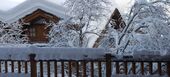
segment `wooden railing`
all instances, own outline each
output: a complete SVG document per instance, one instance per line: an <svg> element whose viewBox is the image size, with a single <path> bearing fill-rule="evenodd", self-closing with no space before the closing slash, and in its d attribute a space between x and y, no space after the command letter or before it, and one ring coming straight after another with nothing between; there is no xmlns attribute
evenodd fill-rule
<svg viewBox="0 0 170 77"><path fill-rule="evenodd" d="M112 74L120 75L118 74L131 75L129 74L138 75L151 75L158 74L161 76L167 74L169 77L170 75L170 63L167 58L167 60L137 60L126 58L122 59L118 59L114 58L111 54L107 54L105 55L105 59L91 60L92 59L76 60L35 60L36 55L34 54L29 54L30 60L26 61L22 60L0 60L0 73L8 74L6 73L30 74L31 77L67 77L65 76L72 77L74 76L79 77L88 77L86 76L95 77L111 77L114 75Z"/></svg>

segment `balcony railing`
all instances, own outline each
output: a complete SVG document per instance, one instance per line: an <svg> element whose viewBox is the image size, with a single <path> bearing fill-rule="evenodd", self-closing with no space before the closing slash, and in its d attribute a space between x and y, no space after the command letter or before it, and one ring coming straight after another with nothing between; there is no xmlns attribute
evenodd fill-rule
<svg viewBox="0 0 170 77"><path fill-rule="evenodd" d="M138 58L139 59L135 59L131 56L124 56L124 57L119 59L110 54L102 55L106 57L105 58L95 59L85 59L85 58L81 60L54 60L35 60L36 54L30 54L29 57L30 57L29 60L11 60L13 59L7 60L0 60L0 74L13 74L24 75L21 77L28 77L26 76L35 77L74 77L88 77L86 76L95 77L112 77L115 75L119 76L120 75L128 76L129 75L146 76L150 75L151 76L158 75L158 77L161 76L170 76L170 59L169 59L165 57L161 57L154 59L149 58L151 59L146 58L142 59Z"/></svg>

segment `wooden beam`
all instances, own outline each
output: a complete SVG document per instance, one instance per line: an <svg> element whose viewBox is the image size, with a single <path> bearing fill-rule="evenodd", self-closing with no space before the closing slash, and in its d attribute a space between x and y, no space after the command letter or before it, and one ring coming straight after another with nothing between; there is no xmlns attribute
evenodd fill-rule
<svg viewBox="0 0 170 77"><path fill-rule="evenodd" d="M32 13L28 15L23 18L22 18L26 24L27 23L28 23L32 21L38 17L42 17L53 21L56 22L58 22L60 18L56 16L46 12L42 10L39 9L37 10Z"/></svg>

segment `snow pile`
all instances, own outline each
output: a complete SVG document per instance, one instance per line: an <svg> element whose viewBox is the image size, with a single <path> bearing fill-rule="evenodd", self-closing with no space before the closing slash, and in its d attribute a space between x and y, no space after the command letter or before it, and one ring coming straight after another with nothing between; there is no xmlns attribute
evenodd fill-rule
<svg viewBox="0 0 170 77"><path fill-rule="evenodd" d="M170 54L170 49L166 49L168 50L161 51L161 55L163 60L168 60L169 62Z"/></svg>
<svg viewBox="0 0 170 77"><path fill-rule="evenodd" d="M4 43L0 43L0 47L6 47L4 48L10 47L8 48L13 47L18 47L16 48L21 47L29 47L33 45L33 46L42 47L52 47L53 45L45 43L41 43L27 44L18 44Z"/></svg>
<svg viewBox="0 0 170 77"><path fill-rule="evenodd" d="M161 75L163 76L157 75L112 75L112 77L168 77L168 75Z"/></svg>
<svg viewBox="0 0 170 77"><path fill-rule="evenodd" d="M0 59L5 60L9 59L16 60L29 60L29 54L36 54L36 58L34 59L39 60L75 60L92 59L96 59L103 58L105 53L105 49L101 49L89 48L63 48L47 47L39 47L32 45L33 46L23 47L0 47Z"/></svg>
<svg viewBox="0 0 170 77"><path fill-rule="evenodd" d="M15 73L0 73L0 77L31 77L30 74L26 74L22 73L21 74Z"/></svg>
<svg viewBox="0 0 170 77"><path fill-rule="evenodd" d="M133 52L133 57L136 59L140 58L141 59L150 59L148 58L152 59L150 58L156 58L160 57L160 52L158 51L154 51L144 50L140 50L142 51L137 51Z"/></svg>
<svg viewBox="0 0 170 77"><path fill-rule="evenodd" d="M152 50L154 51L148 50L144 50L133 52L133 58L136 59L147 59L154 60L155 59L166 60L164 61L168 60L169 62L170 54L170 49L165 50L156 51Z"/></svg>

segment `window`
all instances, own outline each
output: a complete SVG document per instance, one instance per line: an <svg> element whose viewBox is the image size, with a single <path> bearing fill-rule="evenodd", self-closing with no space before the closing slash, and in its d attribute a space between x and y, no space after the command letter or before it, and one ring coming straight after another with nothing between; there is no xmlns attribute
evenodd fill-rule
<svg viewBox="0 0 170 77"><path fill-rule="evenodd" d="M30 35L31 37L35 37L36 36L35 32L35 28L31 28L29 29Z"/></svg>

